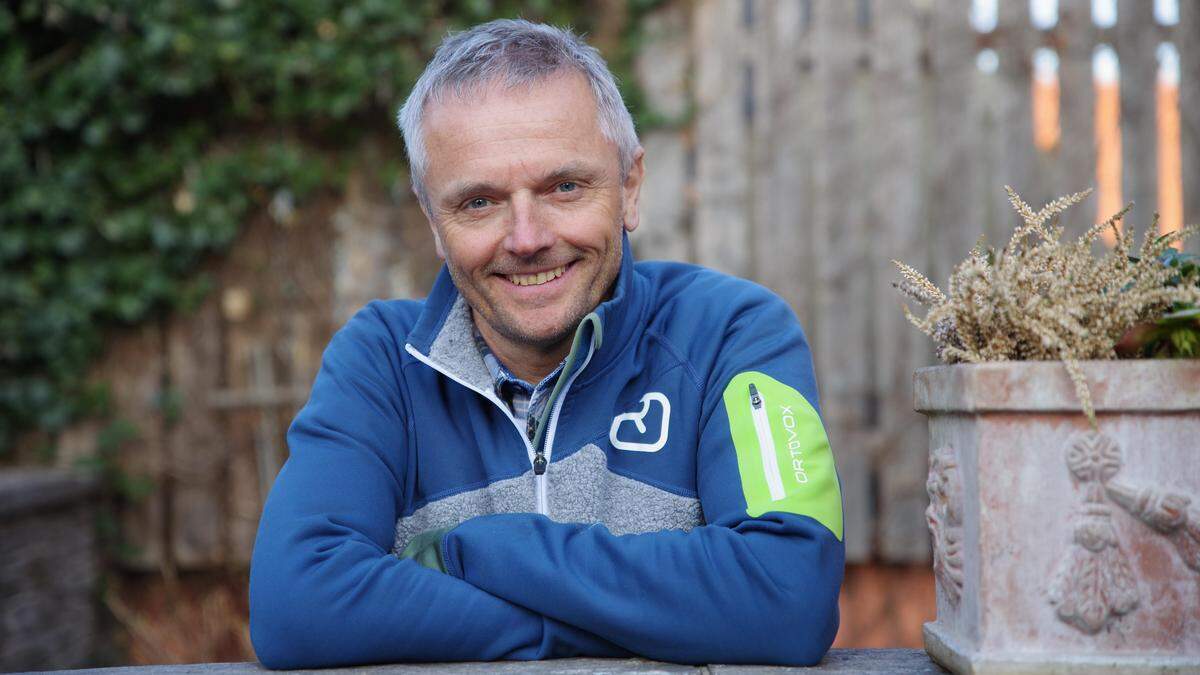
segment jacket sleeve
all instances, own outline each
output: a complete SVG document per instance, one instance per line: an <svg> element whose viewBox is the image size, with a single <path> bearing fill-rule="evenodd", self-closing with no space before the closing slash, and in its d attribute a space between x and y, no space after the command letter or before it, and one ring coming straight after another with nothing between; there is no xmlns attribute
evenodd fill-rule
<svg viewBox="0 0 1200 675"><path fill-rule="evenodd" d="M580 628L645 657L685 663L757 663L807 665L819 662L833 641L838 625L837 603L844 565L840 487L820 415L810 353L795 316L782 301L756 286L738 298L742 308L728 326L703 396L697 463L697 488L707 523L688 532L675 530L616 536L600 525L558 523L534 514L503 514L469 519L447 534L442 543L449 573L492 594ZM755 413L749 392L754 383L763 413ZM764 417L769 441L761 438L755 419Z"/></svg>
<svg viewBox="0 0 1200 675"><path fill-rule="evenodd" d="M397 508L405 481L405 425L395 352L380 320L368 308L337 334L327 350L309 400L288 431L290 457L274 483L260 522L250 570L250 631L256 655L269 668L296 668L397 661L444 661L541 658L578 655L624 655L625 651L574 627L550 620L456 579L391 555Z"/></svg>

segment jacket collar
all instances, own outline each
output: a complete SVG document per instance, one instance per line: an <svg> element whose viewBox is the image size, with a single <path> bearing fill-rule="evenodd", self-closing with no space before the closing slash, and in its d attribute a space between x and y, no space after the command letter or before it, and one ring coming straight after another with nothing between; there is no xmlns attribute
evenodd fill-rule
<svg viewBox="0 0 1200 675"><path fill-rule="evenodd" d="M479 389L490 386L490 376L473 342L469 308L454 284L447 267L443 265L413 329L409 335L408 346L433 362L447 374ZM598 306L594 311L600 322L601 338L587 369L592 373L600 372L621 353L632 337L641 329L647 281L636 272L628 234L623 231L621 265L611 298Z"/></svg>

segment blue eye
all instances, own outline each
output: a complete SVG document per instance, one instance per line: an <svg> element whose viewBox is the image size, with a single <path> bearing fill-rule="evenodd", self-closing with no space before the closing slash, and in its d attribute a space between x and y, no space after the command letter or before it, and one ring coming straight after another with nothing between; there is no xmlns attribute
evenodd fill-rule
<svg viewBox="0 0 1200 675"><path fill-rule="evenodd" d="M560 192L571 192L576 190L579 186L574 182L570 181L566 181L559 184L556 189Z"/></svg>
<svg viewBox="0 0 1200 675"><path fill-rule="evenodd" d="M470 200L466 203L467 208L473 209L477 209L485 207L489 204L489 200L481 197L477 197Z"/></svg>

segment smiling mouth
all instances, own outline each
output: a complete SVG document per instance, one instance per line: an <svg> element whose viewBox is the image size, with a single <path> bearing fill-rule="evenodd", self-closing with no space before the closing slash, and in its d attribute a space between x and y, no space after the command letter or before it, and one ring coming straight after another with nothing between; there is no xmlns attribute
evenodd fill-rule
<svg viewBox="0 0 1200 675"><path fill-rule="evenodd" d="M533 274L516 274L504 275L506 279L515 285L520 286L532 286L544 284L557 278L563 275L569 265L565 265L546 271Z"/></svg>

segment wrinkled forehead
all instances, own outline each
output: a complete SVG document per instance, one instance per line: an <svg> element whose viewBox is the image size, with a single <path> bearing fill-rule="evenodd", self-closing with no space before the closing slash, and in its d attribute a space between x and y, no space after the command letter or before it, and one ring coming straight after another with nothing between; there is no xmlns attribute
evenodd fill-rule
<svg viewBox="0 0 1200 675"><path fill-rule="evenodd" d="M449 95L427 108L424 125L428 161L427 178L435 182L452 178L447 172L458 174L470 168L494 167L537 157L552 161L562 161L572 155L588 156L594 161L617 161L617 148L604 134L599 124L597 106L585 78L575 73L566 73L535 82L509 86L503 81L486 86Z"/></svg>

